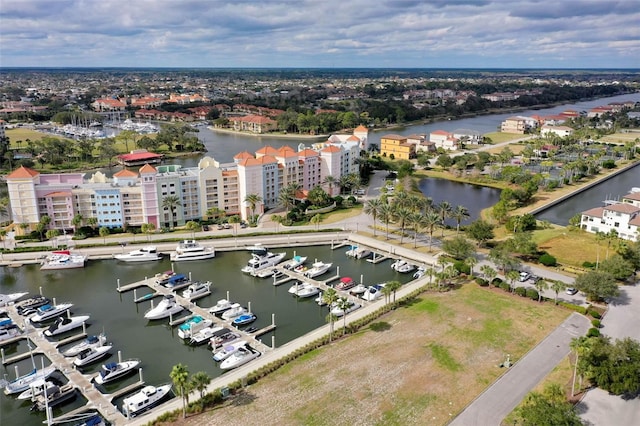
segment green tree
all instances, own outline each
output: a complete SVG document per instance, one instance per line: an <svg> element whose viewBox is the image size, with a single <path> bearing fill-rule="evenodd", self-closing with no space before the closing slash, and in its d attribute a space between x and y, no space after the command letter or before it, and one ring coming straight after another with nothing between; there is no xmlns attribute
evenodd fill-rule
<svg viewBox="0 0 640 426"><path fill-rule="evenodd" d="M455 207L451 213L451 217L455 219L456 221L456 234L458 234L460 229L460 226L461 222L469 218L470 216L467 208L461 205L459 205Z"/></svg>
<svg viewBox="0 0 640 426"><path fill-rule="evenodd" d="M271 221L275 223L276 225L276 232L280 232L278 230L280 225L282 224L284 220L283 216L277 215L278 214L275 214L271 215Z"/></svg>
<svg viewBox="0 0 640 426"><path fill-rule="evenodd" d="M465 232L469 237L477 242L479 247L486 242L494 238L494 226L481 219L477 219L479 220L474 221L465 228Z"/></svg>
<svg viewBox="0 0 640 426"><path fill-rule="evenodd" d="M321 223L322 219L322 215L318 213L311 218L310 222L315 225L316 225L316 230L320 229L319 228L319 224Z"/></svg>
<svg viewBox="0 0 640 426"><path fill-rule="evenodd" d="M598 387L615 395L623 395L629 397L637 396L640 392L640 342L627 338L613 342L609 337L600 336L595 338L591 338L589 344L584 352L583 358L585 366L585 376L590 382Z"/></svg>
<svg viewBox="0 0 640 426"><path fill-rule="evenodd" d="M406 226L410 219L412 212L405 208L399 208L394 211L394 219L400 227L400 244L404 243L403 242L404 232Z"/></svg>
<svg viewBox="0 0 640 426"><path fill-rule="evenodd" d="M475 249L474 245L470 242L463 236L456 236L452 238L447 240L442 243L442 249L448 254L454 258L458 260L467 258L471 256L475 253Z"/></svg>
<svg viewBox="0 0 640 426"><path fill-rule="evenodd" d="M505 277L509 283L511 291L512 292L514 291L515 287L514 288L514 283L518 280L519 276L520 276L518 271L514 270L509 270L505 275Z"/></svg>
<svg viewBox="0 0 640 426"><path fill-rule="evenodd" d="M186 418L186 407L188 403L188 395L190 386L189 379L189 372L186 365L180 364L174 365L170 373L170 377L173 383L175 390L176 394L181 397L183 404L183 418Z"/></svg>
<svg viewBox="0 0 640 426"><path fill-rule="evenodd" d="M614 277L610 273L601 271L590 271L578 276L575 280L575 288L586 294L588 300L593 301L601 301L608 297L613 297L619 295L619 290Z"/></svg>
<svg viewBox="0 0 640 426"><path fill-rule="evenodd" d="M635 272L634 266L629 261L624 259L621 255L617 254L606 259L600 263L599 267L599 271L606 272L610 273L615 279L620 280L624 280L632 276Z"/></svg>
<svg viewBox="0 0 640 426"><path fill-rule="evenodd" d="M393 293L393 303L397 302L396 301L396 292L401 288L402 284L402 283L396 280L393 280L386 283L385 287L388 287L391 292Z"/></svg>
<svg viewBox="0 0 640 426"><path fill-rule="evenodd" d="M425 227L429 234L429 251L431 250L432 246L433 239L433 235L435 228L440 222L440 216L436 212L430 211L425 215Z"/></svg>
<svg viewBox="0 0 640 426"><path fill-rule="evenodd" d="M561 387L556 384L547 384L542 393L534 392L529 393L516 411L516 413L522 420L522 424L531 425L581 426L583 424L573 405L568 402Z"/></svg>
<svg viewBox="0 0 640 426"><path fill-rule="evenodd" d="M191 379L191 387L199 392L200 396L201 408L201 412L204 408L204 397L207 386L211 383L211 378L205 371L201 371L194 374Z"/></svg>
<svg viewBox="0 0 640 426"><path fill-rule="evenodd" d="M489 265L481 265L480 270L483 275L489 284L489 288L493 281L497 276L497 271Z"/></svg>
<svg viewBox="0 0 640 426"><path fill-rule="evenodd" d="M329 306L329 310L331 310L338 299L339 295L336 290L332 288L328 288L322 295L322 301ZM329 341L331 342L334 330L334 325L335 315L329 313L328 317L330 324L330 328Z"/></svg>
<svg viewBox="0 0 640 426"><path fill-rule="evenodd" d="M550 289L555 292L555 297L554 301L557 306L558 303L558 297L559 293L567 288L567 285L563 282L559 280L553 280L550 286Z"/></svg>
<svg viewBox="0 0 640 426"><path fill-rule="evenodd" d="M257 205L261 203L262 201L262 197L261 197L257 194L247 194L249 195L245 196L244 202L249 204L252 214L251 218L250 223L254 225L257 223L256 212Z"/></svg>
<svg viewBox="0 0 640 426"><path fill-rule="evenodd" d="M150 234L154 233L156 228L155 224L151 223L145 223L141 225L141 232L147 235L147 240L150 241Z"/></svg>
<svg viewBox="0 0 640 426"><path fill-rule="evenodd" d="M441 236L444 237L445 222L447 218L451 217L452 209L452 208L451 204L447 201L442 201L437 207L438 214L440 215L441 220L442 232Z"/></svg>
<svg viewBox="0 0 640 426"><path fill-rule="evenodd" d="M307 195L307 199L313 206L322 207L327 207L330 203L330 198L328 194L323 190L321 186L317 186L312 188Z"/></svg>
<svg viewBox="0 0 640 426"><path fill-rule="evenodd" d="M39 234L41 241L43 238L43 236L46 230L51 222L51 217L47 215L43 215L40 219L38 224L36 226L36 230Z"/></svg>
<svg viewBox="0 0 640 426"><path fill-rule="evenodd" d="M328 186L329 191L328 192L329 196L332 197L333 195L333 186L337 184L338 183L338 179L331 175L329 175L324 178L323 183L323 184Z"/></svg>
<svg viewBox="0 0 640 426"><path fill-rule="evenodd" d="M180 205L180 198L175 195L166 195L162 200L162 208L170 211L171 215L171 221L170 228L177 226L177 223L175 217L175 212L176 208Z"/></svg>
<svg viewBox="0 0 640 426"><path fill-rule="evenodd" d="M542 296L542 292L545 290L549 289L549 283L543 279L539 279L535 281L534 286L538 293L538 302L541 302Z"/></svg>
<svg viewBox="0 0 640 426"><path fill-rule="evenodd" d="M374 198L376 199L371 199L366 202L363 208L364 213L371 216L373 220L373 228L374 238L376 235L376 220L379 214L381 206L383 203L380 198Z"/></svg>
<svg viewBox="0 0 640 426"><path fill-rule="evenodd" d="M189 221L185 224L185 228L190 231L191 231L192 235L192 238L195 239L195 232L201 229L201 225L197 222L193 221Z"/></svg>
<svg viewBox="0 0 640 426"><path fill-rule="evenodd" d="M50 229L46 231L46 235L45 235L47 239L53 242L60 234L59 230L55 229Z"/></svg>
<svg viewBox="0 0 640 426"><path fill-rule="evenodd" d="M342 296L337 299L336 305L343 313L342 318L343 316L343 337L346 332L346 324L347 310L351 307L352 303L347 297Z"/></svg>
<svg viewBox="0 0 640 426"><path fill-rule="evenodd" d="M241 221L241 220L240 216L236 215L229 216L228 223L233 225L234 235L237 235L237 226Z"/></svg>
<svg viewBox="0 0 640 426"><path fill-rule="evenodd" d="M95 231L96 227L97 229L98 222L98 218L96 217L89 217L87 220L88 225Z"/></svg>
<svg viewBox="0 0 640 426"><path fill-rule="evenodd" d="M477 266L478 260L474 253L466 258L465 260L465 264L470 267L470 276L473 280L474 274L474 268L476 264Z"/></svg>
<svg viewBox="0 0 640 426"><path fill-rule="evenodd" d="M72 222L72 223L74 227L74 233L77 233L79 227L83 225L82 224L84 220L83 216L81 214L77 214L73 217Z"/></svg>
<svg viewBox="0 0 640 426"><path fill-rule="evenodd" d="M412 212L408 220L408 225L414 229L414 248L418 247L417 246L417 237L421 230L426 226L426 222L425 217L420 213L416 212Z"/></svg>
<svg viewBox="0 0 640 426"><path fill-rule="evenodd" d="M385 224L386 238L388 241L389 237L389 224L393 219L394 210L392 206L386 203L382 203L379 209L378 215L379 215L381 221Z"/></svg>
<svg viewBox="0 0 640 426"><path fill-rule="evenodd" d="M103 226L99 228L99 234L103 239L103 243L106 244L106 238L110 233L110 231L108 227Z"/></svg>

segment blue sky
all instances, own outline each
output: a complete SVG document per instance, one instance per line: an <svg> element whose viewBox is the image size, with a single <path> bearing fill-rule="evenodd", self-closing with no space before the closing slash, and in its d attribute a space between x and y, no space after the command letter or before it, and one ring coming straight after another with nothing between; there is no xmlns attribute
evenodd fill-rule
<svg viewBox="0 0 640 426"><path fill-rule="evenodd" d="M640 0L298 0L270 1L237 0L233 2L210 0L0 0L0 66L101 67L268 67L481 68L640 68Z"/></svg>

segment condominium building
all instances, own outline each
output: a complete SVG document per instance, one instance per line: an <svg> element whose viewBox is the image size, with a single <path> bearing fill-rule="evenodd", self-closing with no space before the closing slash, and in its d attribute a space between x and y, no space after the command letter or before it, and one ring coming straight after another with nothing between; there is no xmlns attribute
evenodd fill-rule
<svg viewBox="0 0 640 426"><path fill-rule="evenodd" d="M415 157L416 149L416 145L409 142L407 136L392 134L381 136L381 155L391 157L392 155L394 159L409 159Z"/></svg>
<svg viewBox="0 0 640 426"><path fill-rule="evenodd" d="M619 238L632 241L637 241L639 236L638 232L640 229L640 192L636 191L623 196L622 201L608 201L604 207L599 207L591 209L582 213L580 227L584 230L591 233L596 233L601 232L606 234L613 230L616 231Z"/></svg>

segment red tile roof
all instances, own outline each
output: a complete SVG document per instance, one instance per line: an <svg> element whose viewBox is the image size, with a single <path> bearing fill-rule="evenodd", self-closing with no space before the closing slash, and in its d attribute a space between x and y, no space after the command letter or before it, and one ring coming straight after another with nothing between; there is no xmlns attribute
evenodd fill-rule
<svg viewBox="0 0 640 426"><path fill-rule="evenodd" d="M606 210L623 213L626 214L631 214L640 211L640 208L637 207L630 204L619 203L621 204L616 204L610 205L605 207Z"/></svg>
<svg viewBox="0 0 640 426"><path fill-rule="evenodd" d="M158 170L154 167L148 164L146 164L139 169L140 174L147 173L156 173L157 171Z"/></svg>
<svg viewBox="0 0 640 426"><path fill-rule="evenodd" d="M21 167L17 169L5 177L8 178L27 178L34 177L40 174L40 173L32 169L28 168L24 166L21 166Z"/></svg>
<svg viewBox="0 0 640 426"><path fill-rule="evenodd" d="M595 208L582 212L583 215L594 217L602 218L603 212L604 212L604 208L602 207L599 207Z"/></svg>
<svg viewBox="0 0 640 426"><path fill-rule="evenodd" d="M124 161L140 161L160 158L163 156L162 155L149 152L139 152L141 153L123 154L122 154L117 157L121 159Z"/></svg>
<svg viewBox="0 0 640 426"><path fill-rule="evenodd" d="M115 177L138 177L138 175L137 173L127 169L124 169L118 172L113 175Z"/></svg>

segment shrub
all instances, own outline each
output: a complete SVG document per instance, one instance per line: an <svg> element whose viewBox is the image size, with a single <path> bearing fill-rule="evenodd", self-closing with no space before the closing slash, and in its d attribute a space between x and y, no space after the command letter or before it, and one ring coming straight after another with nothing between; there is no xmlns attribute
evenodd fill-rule
<svg viewBox="0 0 640 426"><path fill-rule="evenodd" d="M518 295L522 297L525 297L526 295L526 288L524 287L518 286L520 287L516 287L514 292Z"/></svg>
<svg viewBox="0 0 640 426"><path fill-rule="evenodd" d="M539 297L539 294L537 290L533 288L528 288L527 287L525 296L531 299L537 301Z"/></svg>
<svg viewBox="0 0 640 426"><path fill-rule="evenodd" d="M470 274L470 268L464 261L458 260L456 261L455 261L453 265L456 270L460 273L462 273L468 275Z"/></svg>
<svg viewBox="0 0 640 426"><path fill-rule="evenodd" d="M558 263L557 262L555 257L547 253L545 253L539 257L539 262L546 266L554 266Z"/></svg>
<svg viewBox="0 0 640 426"><path fill-rule="evenodd" d="M593 310L589 310L589 315L590 315L595 319L601 319L601 314L597 311Z"/></svg>
<svg viewBox="0 0 640 426"><path fill-rule="evenodd" d="M334 197L333 200L336 204L337 208L338 207L342 206L344 199L342 196L338 195Z"/></svg>
<svg viewBox="0 0 640 426"><path fill-rule="evenodd" d="M601 328L601 321L598 319L593 319L591 322L593 327L598 329Z"/></svg>
<svg viewBox="0 0 640 426"><path fill-rule="evenodd" d="M500 278L494 278L492 281L492 285L499 287L502 282L503 284L503 280Z"/></svg>
<svg viewBox="0 0 640 426"><path fill-rule="evenodd" d="M503 290L506 291L510 291L511 289L510 284L506 282L500 282L498 286Z"/></svg>
<svg viewBox="0 0 640 426"><path fill-rule="evenodd" d="M587 337L599 337L600 335L600 331L596 328L590 328L587 333Z"/></svg>
<svg viewBox="0 0 640 426"><path fill-rule="evenodd" d="M559 305L579 313L585 315L587 311L587 308L578 305L574 305L574 304L562 301L561 302L560 300Z"/></svg>
<svg viewBox="0 0 640 426"><path fill-rule="evenodd" d="M485 287L489 285L489 283L484 279L480 277L477 277L475 280L478 285L482 287Z"/></svg>
<svg viewBox="0 0 640 426"><path fill-rule="evenodd" d="M608 159L610 160L606 160L602 163L602 167L606 169L612 169L616 167L615 161L612 159Z"/></svg>
<svg viewBox="0 0 640 426"><path fill-rule="evenodd" d="M587 261L585 261L584 263L583 261L582 267L589 269L591 269L595 268L595 263Z"/></svg>

